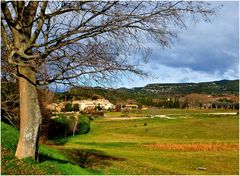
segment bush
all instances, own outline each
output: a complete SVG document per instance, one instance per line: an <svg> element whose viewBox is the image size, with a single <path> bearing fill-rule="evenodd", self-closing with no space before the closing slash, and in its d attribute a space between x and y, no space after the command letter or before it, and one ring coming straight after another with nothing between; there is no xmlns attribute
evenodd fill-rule
<svg viewBox="0 0 240 176"><path fill-rule="evenodd" d="M66 113L67 112L69 112L73 110L72 105L71 103L67 103L65 106Z"/></svg>
<svg viewBox="0 0 240 176"><path fill-rule="evenodd" d="M79 122L77 126L76 134L85 134L89 132L90 130L90 120L87 116L81 115L79 117Z"/></svg>
<svg viewBox="0 0 240 176"><path fill-rule="evenodd" d="M53 119L51 119L49 120L48 125L47 138L49 140L55 140L59 138L65 137L65 138L70 135L73 135L74 128L76 121L75 117L72 115L71 114L68 118L65 114L58 114L58 117ZM90 130L90 120L87 116L81 115L78 118L77 126L76 127L74 135L75 134L85 134L89 132Z"/></svg>
<svg viewBox="0 0 240 176"><path fill-rule="evenodd" d="M54 119L55 122L56 120L56 122L61 124L67 127L68 125L69 127L69 123L70 123L68 119L64 114L60 114L59 117Z"/></svg>
<svg viewBox="0 0 240 176"><path fill-rule="evenodd" d="M59 137L66 137L70 132L69 133L70 126L70 122L68 118L63 114L59 114L58 116L60 117L53 119L52 118L49 122L48 139L53 139Z"/></svg>
<svg viewBox="0 0 240 176"><path fill-rule="evenodd" d="M61 112L66 112L66 109L65 108L61 108Z"/></svg>
<svg viewBox="0 0 240 176"><path fill-rule="evenodd" d="M73 104L72 109L72 111L76 111L75 112L79 111L79 105L77 104Z"/></svg>
<svg viewBox="0 0 240 176"><path fill-rule="evenodd" d="M98 111L102 111L103 109L100 105L99 103L96 107L97 112Z"/></svg>

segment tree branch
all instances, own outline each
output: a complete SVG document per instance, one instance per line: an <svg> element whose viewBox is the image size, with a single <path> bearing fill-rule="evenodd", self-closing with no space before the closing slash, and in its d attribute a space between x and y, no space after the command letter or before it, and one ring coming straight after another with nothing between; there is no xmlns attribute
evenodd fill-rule
<svg viewBox="0 0 240 176"><path fill-rule="evenodd" d="M7 50L10 50L11 46L11 42L9 37L4 27L4 25L2 21L1 22L1 38L4 44L7 48Z"/></svg>
<svg viewBox="0 0 240 176"><path fill-rule="evenodd" d="M46 18L45 13L46 8L48 3L48 1L44 1L41 8L40 15L39 13L40 18L39 18L37 26L34 32L28 42L26 46L27 46L29 49L34 42L35 44L35 42L37 38L38 37L43 25L45 18Z"/></svg>
<svg viewBox="0 0 240 176"><path fill-rule="evenodd" d="M7 23L9 26L13 26L14 22L14 20L8 7L6 2L4 1L2 2L1 3L1 7L2 13L3 13Z"/></svg>

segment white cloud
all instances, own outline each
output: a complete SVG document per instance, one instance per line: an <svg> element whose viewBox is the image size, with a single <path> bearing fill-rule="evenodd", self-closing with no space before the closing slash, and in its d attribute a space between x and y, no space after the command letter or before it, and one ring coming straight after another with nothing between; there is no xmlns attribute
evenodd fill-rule
<svg viewBox="0 0 240 176"><path fill-rule="evenodd" d="M129 79L123 79L121 84L120 84L115 87L125 87L129 88L136 87L142 87L148 84L153 83L184 83L195 82L193 83L201 82L205 82L217 80L228 79L237 79L236 75L238 75L238 71L236 70L231 70L233 69L228 70L222 75L218 72L213 73L208 73L206 72L193 70L189 68L174 68L162 65L157 66L151 70L153 74L153 75L146 79L141 79L137 76L133 76ZM147 64L145 68L146 70L150 70L151 68L150 64Z"/></svg>

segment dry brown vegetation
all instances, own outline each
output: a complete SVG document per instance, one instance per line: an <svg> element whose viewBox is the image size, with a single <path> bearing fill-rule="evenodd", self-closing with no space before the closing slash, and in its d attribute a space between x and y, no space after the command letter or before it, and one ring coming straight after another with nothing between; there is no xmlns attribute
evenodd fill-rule
<svg viewBox="0 0 240 176"><path fill-rule="evenodd" d="M225 143L213 144L215 143L207 144L201 144L195 143L197 144L145 144L140 146L143 146L156 149L165 150L172 150L189 151L224 151L228 150L232 151L235 150L239 150L239 144L229 144Z"/></svg>

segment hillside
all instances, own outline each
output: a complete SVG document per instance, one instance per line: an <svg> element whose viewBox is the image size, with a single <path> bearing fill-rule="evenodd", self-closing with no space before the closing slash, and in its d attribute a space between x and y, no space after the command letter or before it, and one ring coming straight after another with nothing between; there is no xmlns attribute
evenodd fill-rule
<svg viewBox="0 0 240 176"><path fill-rule="evenodd" d="M102 173L96 170L83 168L76 164L71 160L69 160L67 155L63 153L69 150L61 150L41 144L39 148L39 161L35 162L31 158L27 158L22 160L17 160L14 155L15 153L18 140L19 136L19 132L13 127L1 122L1 175L98 175Z"/></svg>
<svg viewBox="0 0 240 176"><path fill-rule="evenodd" d="M194 83L185 83L165 84L149 84L142 88L144 90L148 92L154 93L181 94L199 93L210 94L238 94L239 90L239 80L223 80L219 81L210 82Z"/></svg>
<svg viewBox="0 0 240 176"><path fill-rule="evenodd" d="M237 95L239 94L239 80L223 80L221 81L208 82L198 83L177 83L153 84L149 84L143 87L137 87L129 89L127 88L110 89L99 87L93 87L95 88L87 87L74 87L64 93L57 93L57 97L60 99L65 99L69 100L74 97L77 99L83 99L90 98L94 99L99 98L105 98L109 100L114 103L121 101L124 101L129 99L138 100L144 98L154 99L155 98L165 98L179 96L185 96L192 93L208 94L213 95L228 95L232 94Z"/></svg>

